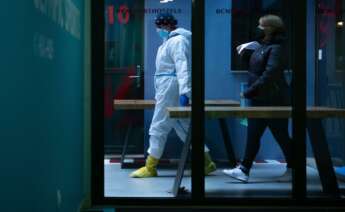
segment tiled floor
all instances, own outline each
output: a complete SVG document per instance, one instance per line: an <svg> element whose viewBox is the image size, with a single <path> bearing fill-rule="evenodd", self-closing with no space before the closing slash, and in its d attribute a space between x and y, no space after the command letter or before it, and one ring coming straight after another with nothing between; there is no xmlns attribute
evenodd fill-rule
<svg viewBox="0 0 345 212"><path fill-rule="evenodd" d="M211 197L288 197L291 193L291 182L277 182L276 179L285 171L285 164L272 164L266 163L264 164L254 164L250 176L249 183L244 184L226 176L222 173L220 168L210 176L206 176L205 188L206 196ZM105 197L174 197L170 192L173 185L176 170L171 170L167 169L159 170L159 177L143 179L134 179L129 177L129 175L134 169L121 169L120 164L114 163L107 163L105 166ZM313 168L307 168L308 194L311 195L321 195L321 187L317 171ZM189 191L191 182L190 171L186 171L181 186L185 186ZM345 186L345 182L338 181L344 192Z"/></svg>

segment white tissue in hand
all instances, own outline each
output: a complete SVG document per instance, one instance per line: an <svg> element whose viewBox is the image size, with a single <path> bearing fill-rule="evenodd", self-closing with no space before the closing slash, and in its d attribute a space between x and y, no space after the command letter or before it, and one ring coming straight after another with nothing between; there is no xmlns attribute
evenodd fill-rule
<svg viewBox="0 0 345 212"><path fill-rule="evenodd" d="M244 49L253 50L255 50L260 47L260 45L257 41L253 41L251 42L245 43L240 45L236 48L239 55L240 54L241 54Z"/></svg>

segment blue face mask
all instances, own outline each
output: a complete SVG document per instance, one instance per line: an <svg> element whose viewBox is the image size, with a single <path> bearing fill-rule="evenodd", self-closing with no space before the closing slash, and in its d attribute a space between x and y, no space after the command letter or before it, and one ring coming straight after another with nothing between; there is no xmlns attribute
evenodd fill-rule
<svg viewBox="0 0 345 212"><path fill-rule="evenodd" d="M157 32L159 35L164 41L168 39L170 32L164 29L158 28L157 27Z"/></svg>

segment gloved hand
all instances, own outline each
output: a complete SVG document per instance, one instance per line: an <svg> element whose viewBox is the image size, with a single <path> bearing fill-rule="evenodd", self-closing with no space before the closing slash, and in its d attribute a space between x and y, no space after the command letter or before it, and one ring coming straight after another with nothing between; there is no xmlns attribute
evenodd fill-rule
<svg viewBox="0 0 345 212"><path fill-rule="evenodd" d="M189 98L184 94L182 95L180 95L179 102L180 100L180 105L183 106L187 106L189 103Z"/></svg>

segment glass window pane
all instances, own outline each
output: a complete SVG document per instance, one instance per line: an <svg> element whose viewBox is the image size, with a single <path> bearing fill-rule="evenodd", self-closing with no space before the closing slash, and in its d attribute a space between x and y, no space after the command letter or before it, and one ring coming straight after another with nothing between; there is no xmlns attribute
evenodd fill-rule
<svg viewBox="0 0 345 212"><path fill-rule="evenodd" d="M285 111L290 104L291 56L293 46L291 36L291 2L280 0L221 0L217 1L206 0L205 20L205 101L213 101L205 107L206 119L205 141L210 151L209 154L218 169L205 177L206 196L210 198L217 197L234 197L238 198L259 197L284 197L289 198L291 194L291 140L290 123L288 117L276 116L269 112L277 109ZM243 115L239 117L235 111L239 111ZM258 25L264 30L259 32Z"/></svg>
<svg viewBox="0 0 345 212"><path fill-rule="evenodd" d="M341 0L317 0L308 2L308 52L308 65L307 98L308 106L314 106L321 107L321 110L334 109L338 108L344 110L345 106L345 52L343 47L345 44L344 12L345 6L345 1ZM333 117L327 115L319 119L309 119L309 129L307 163L307 171L308 175L307 182L308 195L311 197L324 197L327 192L333 195L344 195L345 181L345 122L342 110Z"/></svg>
<svg viewBox="0 0 345 212"><path fill-rule="evenodd" d="M180 96L185 93L186 101L190 98L191 82L191 63L190 59L191 51L191 39L190 35L191 25L191 1L181 0L170 1L164 0L151 1L125 0L106 0L104 5L105 15L105 37L104 104L104 137L105 197L153 197L174 198L175 194L171 193L176 175L176 169L181 153L183 143L186 139L190 122L188 118L183 120L169 117L167 107L179 106ZM190 191L190 173L187 169L181 185ZM179 83L184 83L182 87Z"/></svg>

